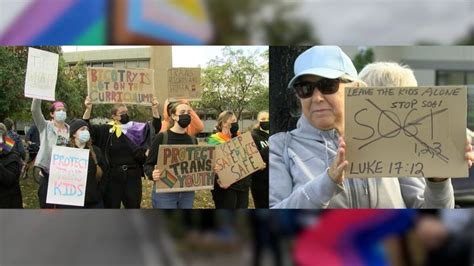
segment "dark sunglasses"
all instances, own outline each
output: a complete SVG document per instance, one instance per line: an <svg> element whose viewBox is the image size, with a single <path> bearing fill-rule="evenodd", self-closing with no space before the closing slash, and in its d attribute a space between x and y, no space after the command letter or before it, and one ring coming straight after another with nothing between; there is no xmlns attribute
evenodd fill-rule
<svg viewBox="0 0 474 266"><path fill-rule="evenodd" d="M308 98L312 96L315 89L317 88L323 95L327 95L335 93L338 91L340 83L345 83L345 81L338 79L330 79L324 78L316 82L304 81L296 82L293 86L293 88L298 97L303 99Z"/></svg>

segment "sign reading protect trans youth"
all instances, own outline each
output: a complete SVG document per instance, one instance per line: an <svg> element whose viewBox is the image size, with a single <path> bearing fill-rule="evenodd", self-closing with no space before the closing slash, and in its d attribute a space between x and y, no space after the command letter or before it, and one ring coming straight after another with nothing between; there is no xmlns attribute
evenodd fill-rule
<svg viewBox="0 0 474 266"><path fill-rule="evenodd" d="M214 181L213 167L215 146L211 145L160 145L159 147L157 167L161 170L161 177L156 183L156 192L169 192L190 191L206 189L213 189Z"/></svg>
<svg viewBox="0 0 474 266"><path fill-rule="evenodd" d="M458 86L434 86L432 87L383 87L345 88L345 126L346 158L349 164L345 172L346 177L468 177L468 166L465 158L467 110L467 92L466 87Z"/></svg>
<svg viewBox="0 0 474 266"><path fill-rule="evenodd" d="M87 69L87 74L88 94L94 104L115 104L117 103L143 105L150 106L154 95L154 69L136 69L98 68L92 67Z"/></svg>

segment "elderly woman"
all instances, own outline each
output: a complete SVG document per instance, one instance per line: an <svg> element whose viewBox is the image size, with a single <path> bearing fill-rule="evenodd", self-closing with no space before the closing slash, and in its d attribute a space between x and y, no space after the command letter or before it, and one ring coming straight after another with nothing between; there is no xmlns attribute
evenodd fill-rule
<svg viewBox="0 0 474 266"><path fill-rule="evenodd" d="M293 89L299 99L303 114L298 121L297 128L290 132L276 134L270 138L270 207L275 208L416 208L420 207L437 208L454 208L453 188L448 178L426 180L418 178L396 178L346 179L343 174L349 162L345 158L344 123L344 87L359 87L365 84L357 79L357 72L350 58L337 46L317 46L309 49L299 56L294 65L295 75L289 83L288 87ZM474 156L471 151L471 146L469 142L466 148L466 159L471 166Z"/></svg>

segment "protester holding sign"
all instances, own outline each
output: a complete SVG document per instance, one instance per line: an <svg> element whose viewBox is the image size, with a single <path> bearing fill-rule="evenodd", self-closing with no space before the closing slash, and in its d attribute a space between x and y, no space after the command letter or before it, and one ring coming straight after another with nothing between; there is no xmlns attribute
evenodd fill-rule
<svg viewBox="0 0 474 266"><path fill-rule="evenodd" d="M254 141L257 147L260 154L266 165L268 165L269 149L268 143L269 133L269 113L266 111L262 111L258 113L257 118L258 122L255 126L251 133ZM268 208L268 195L269 184L268 186L269 174L268 167L264 167L266 168L252 174L251 181L251 191L254 202L256 208Z"/></svg>
<svg viewBox="0 0 474 266"><path fill-rule="evenodd" d="M197 144L196 139L187 134L186 130L192 121L191 114L192 110L190 106L186 103L175 102L170 104L168 110L170 128L166 131L159 133L154 140L150 149L150 153L145 164L145 174L152 180L157 181L160 179L163 169L159 169L156 167L158 159L158 153L160 145ZM192 209L193 207L195 193L194 191L184 192L176 192L156 193L156 187L154 184L152 191L152 204L153 208L166 209Z"/></svg>
<svg viewBox="0 0 474 266"><path fill-rule="evenodd" d="M180 103L186 104L189 106L190 110L189 114L191 117L191 121L190 125L186 128L186 133L192 137L196 137L204 128L204 124L194 110L190 107L188 101L185 99L183 99L178 101ZM171 104L167 98L164 105L163 118L161 130L160 132L164 132L164 131L168 130L169 126L170 116L168 112Z"/></svg>
<svg viewBox="0 0 474 266"><path fill-rule="evenodd" d="M303 113L298 122L297 129L286 133L280 133L270 137L270 159L271 163L270 192L270 207L275 208L415 208L423 207L434 208L454 208L453 189L449 180L444 179L424 182L414 178L408 178L402 183L395 179L377 178L368 179L344 177L344 171L349 163L345 158L344 126L344 91L346 87L358 87L366 85L357 79L357 72L351 60L338 46L317 46L309 49L300 55L295 62L295 76L290 81L288 87L294 90L299 99ZM471 151L470 142L466 147L466 158L470 167L474 156ZM385 73L388 81L392 79L389 75L396 75L396 72ZM392 84L382 84L388 86Z"/></svg>
<svg viewBox="0 0 474 266"><path fill-rule="evenodd" d="M228 208L232 209L239 208L248 208L248 202L249 190L251 182L251 177L248 176L231 185L228 187L222 187L218 176L216 173L216 181L214 185L214 189L212 192L214 202L217 209L222 208ZM218 145L226 142L239 135L240 135L239 128L235 114L231 111L224 111L219 114L216 127L217 132L208 138L208 144Z"/></svg>
<svg viewBox="0 0 474 266"><path fill-rule="evenodd" d="M112 120L108 123L103 125L89 125L90 132L92 143L100 148L108 166L105 176L107 185L105 189L104 202L106 208L120 208L122 202L126 208L140 208L142 189L141 177L143 176L143 170L142 166L145 162L146 138L148 135L148 129L145 123L132 122L128 114L128 110L126 106L122 104L118 104L113 107L111 111L111 116ZM158 108L158 100L153 96L152 106L153 120L153 125L161 125ZM82 118L88 123L92 110L92 102L89 96L85 101L86 109Z"/></svg>
<svg viewBox="0 0 474 266"><path fill-rule="evenodd" d="M104 186L105 185L102 179L103 174L106 166L101 151L97 146L93 146L90 136L89 127L88 123L80 119L76 119L70 123L70 139L69 146L74 148L85 149L89 149L89 161L88 165L87 178L84 207L87 208L103 208L104 205L102 197Z"/></svg>
<svg viewBox="0 0 474 266"><path fill-rule="evenodd" d="M52 150L54 146L67 146L69 141L69 127L65 122L67 115L66 110L67 112L66 106L63 102L57 101L51 104L50 109L50 115L53 120L47 121L43 115L41 109L41 99L33 99L32 102L31 108L33 119L38 129L40 136L41 145L36 158L35 165L41 169L40 174L41 178L38 190L39 204L40 202L40 208L54 207L46 203L47 189Z"/></svg>
<svg viewBox="0 0 474 266"><path fill-rule="evenodd" d="M18 154L13 149L14 144L13 140L7 137L7 130L4 124L0 123L0 208L23 208L22 197L19 183L19 179L21 171L21 160Z"/></svg>

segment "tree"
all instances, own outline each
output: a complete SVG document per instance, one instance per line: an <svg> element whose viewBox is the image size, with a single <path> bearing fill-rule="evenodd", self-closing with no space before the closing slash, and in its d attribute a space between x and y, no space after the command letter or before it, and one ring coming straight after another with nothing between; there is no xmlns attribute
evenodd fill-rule
<svg viewBox="0 0 474 266"><path fill-rule="evenodd" d="M251 54L244 54L244 50L234 50L226 46L223 50L223 57L214 59L209 62L207 67L203 69L202 82L203 90L202 99L198 107L211 109L219 113L225 110L230 110L234 112L239 120L243 111L252 109L250 105L254 105L261 109L263 105L268 106L268 98L264 99L265 89L268 94L268 86L265 82L266 69L269 61L265 60L265 55ZM263 62L258 62L258 58L263 58Z"/></svg>
<svg viewBox="0 0 474 266"><path fill-rule="evenodd" d="M374 53L372 48L366 48L368 49L363 48L365 49L360 49L358 54L355 57L353 61L354 63L354 65L357 70L357 72L359 72L368 64L373 62L374 60Z"/></svg>
<svg viewBox="0 0 474 266"><path fill-rule="evenodd" d="M300 110L297 99L293 91L287 88L289 80L294 76L293 68L294 62L299 54L309 48L304 46L270 46L269 82L271 90L270 91L270 117L271 121L270 126L270 131L272 134L293 129L296 127L296 122L300 114Z"/></svg>
<svg viewBox="0 0 474 266"><path fill-rule="evenodd" d="M313 35L313 27L304 19L300 18L294 13L299 3L288 1L258 0L225 1L217 0L208 0L206 3L214 27L215 37L214 43L239 44L244 44L254 42L270 44L288 44L317 43L317 39Z"/></svg>

